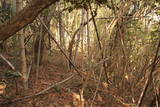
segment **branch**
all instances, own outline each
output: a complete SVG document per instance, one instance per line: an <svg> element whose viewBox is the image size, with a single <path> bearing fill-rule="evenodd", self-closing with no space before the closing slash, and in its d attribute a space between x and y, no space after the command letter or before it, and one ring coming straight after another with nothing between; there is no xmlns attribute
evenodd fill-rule
<svg viewBox="0 0 160 107"><path fill-rule="evenodd" d="M10 37L23 28L29 24L33 22L40 12L51 5L52 4L60 0L31 0L33 1L29 4L30 5L26 7L15 15L9 22L5 24L0 26L0 41L5 40Z"/></svg>
<svg viewBox="0 0 160 107"><path fill-rule="evenodd" d="M12 62L9 62L1 53L0 56L12 69L13 70L15 71L15 67L10 63Z"/></svg>
<svg viewBox="0 0 160 107"><path fill-rule="evenodd" d="M104 59L103 50L102 52L103 48L102 50L102 44L100 40L100 37L97 26L95 19L93 16L94 15L90 2L89 3L89 8L91 12L91 16L93 17L93 21L92 19L94 26L97 38L98 44L101 54L101 59L103 60ZM108 82L108 76L106 68L106 65L104 61L103 63L103 67L104 69L107 82Z"/></svg>
<svg viewBox="0 0 160 107"><path fill-rule="evenodd" d="M158 54L160 50L160 39L157 47L157 49L156 54L153 61L153 65L151 69L151 72L149 74L144 86L139 99L138 102L137 107L140 107L142 103L142 101L146 92L148 87L152 80L152 75L155 70L157 63L156 63L158 56Z"/></svg>

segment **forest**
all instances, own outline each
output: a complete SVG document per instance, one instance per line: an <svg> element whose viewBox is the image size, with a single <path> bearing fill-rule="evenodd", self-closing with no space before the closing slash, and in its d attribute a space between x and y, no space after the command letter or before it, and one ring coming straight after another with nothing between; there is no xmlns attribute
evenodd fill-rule
<svg viewBox="0 0 160 107"><path fill-rule="evenodd" d="M160 107L160 0L0 0L0 107Z"/></svg>

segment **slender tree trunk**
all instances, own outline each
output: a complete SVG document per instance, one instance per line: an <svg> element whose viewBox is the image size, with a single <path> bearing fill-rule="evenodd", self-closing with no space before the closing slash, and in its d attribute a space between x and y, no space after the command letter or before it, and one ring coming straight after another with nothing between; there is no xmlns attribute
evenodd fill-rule
<svg viewBox="0 0 160 107"><path fill-rule="evenodd" d="M59 21L58 19L59 23L59 30L60 40L60 44L62 48L65 48L65 43L64 34L64 30L62 26L63 24L62 14L63 13L59 12ZM61 6L59 2L58 4L58 11L60 11L60 6Z"/></svg>
<svg viewBox="0 0 160 107"><path fill-rule="evenodd" d="M20 44L21 54L20 52L21 56L21 71L23 75L23 83L25 92L25 94L28 88L28 84L27 73L27 68L26 59L25 50L24 35L24 30L20 30L22 31L18 31L20 32L18 33L20 37L19 36L20 40ZM22 8L22 0L17 0L17 12L19 12Z"/></svg>
<svg viewBox="0 0 160 107"><path fill-rule="evenodd" d="M89 20L89 8L87 11L87 15L86 13L87 17L87 47L88 45L87 49L88 53L88 57L89 57L90 51L90 36L88 35L90 35L89 31L90 33Z"/></svg>
<svg viewBox="0 0 160 107"><path fill-rule="evenodd" d="M82 25L84 22L85 11L83 8L82 12L81 16L82 14L81 19L81 26L80 31L77 36L76 47L75 48L75 52L73 58L74 56L73 61L75 64L76 66L76 59L78 52L78 48L80 40L80 36L82 40L81 39L82 51L81 49L82 53L81 53L82 55L84 50L83 49L83 39L84 33L84 29ZM82 56L82 61L83 59L83 54ZM81 66L83 66L82 64Z"/></svg>
<svg viewBox="0 0 160 107"><path fill-rule="evenodd" d="M40 34L39 34L39 40L38 40L38 54L37 54L37 60L36 60L36 79L35 81L37 85L37 81L38 81L38 75L39 75L39 67L40 67L40 63L42 62L40 60L42 60L42 56L43 56L43 49L44 49L44 41L42 41L42 38L44 38L44 35L43 35L43 28L42 28L42 25L40 26ZM43 37L42 37L43 36Z"/></svg>
<svg viewBox="0 0 160 107"><path fill-rule="evenodd" d="M81 51L83 55L84 52L84 28L82 26L81 33ZM85 10L83 8L82 11L82 17L81 21L83 24L84 20Z"/></svg>

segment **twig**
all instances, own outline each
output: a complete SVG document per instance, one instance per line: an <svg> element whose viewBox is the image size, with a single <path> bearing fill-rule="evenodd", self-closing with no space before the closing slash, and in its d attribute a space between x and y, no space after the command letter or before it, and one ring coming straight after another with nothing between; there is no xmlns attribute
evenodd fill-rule
<svg viewBox="0 0 160 107"><path fill-rule="evenodd" d="M15 71L16 69L15 68L12 64L12 63L7 60L1 53L0 56L9 66L9 68L10 66L12 70ZM23 78L23 77L22 73L18 72L17 72L19 75L20 76Z"/></svg>
<svg viewBox="0 0 160 107"><path fill-rule="evenodd" d="M130 16L122 16L122 18L132 18L136 19L143 18L151 18L151 16L142 16L138 17ZM118 16L114 17L116 16L111 16L109 17L105 17L95 18L97 19L101 19L108 20L116 18L118 18Z"/></svg>

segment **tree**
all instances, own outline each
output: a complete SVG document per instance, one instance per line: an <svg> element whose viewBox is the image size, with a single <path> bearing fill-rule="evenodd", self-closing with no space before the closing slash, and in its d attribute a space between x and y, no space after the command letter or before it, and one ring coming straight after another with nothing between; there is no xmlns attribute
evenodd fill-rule
<svg viewBox="0 0 160 107"><path fill-rule="evenodd" d="M21 54L20 52L21 56L21 70L23 78L24 91L26 95L26 92L28 88L28 80L27 75L28 77L27 73L28 75L27 70L27 65L25 51L25 50L24 35L25 37L24 33L25 34L23 29L17 33L20 35L20 40L19 38L20 43L19 43ZM19 12L22 8L23 1L21 0L17 0L16 4L17 2L17 12Z"/></svg>

